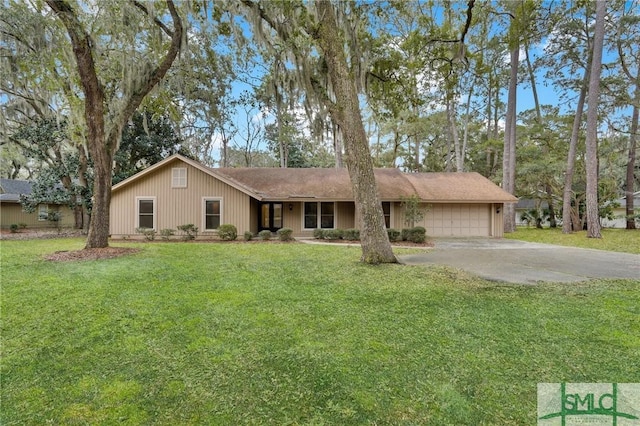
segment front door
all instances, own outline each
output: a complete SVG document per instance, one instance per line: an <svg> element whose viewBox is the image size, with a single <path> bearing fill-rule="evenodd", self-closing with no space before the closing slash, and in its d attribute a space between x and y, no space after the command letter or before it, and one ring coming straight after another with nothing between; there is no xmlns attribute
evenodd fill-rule
<svg viewBox="0 0 640 426"><path fill-rule="evenodd" d="M260 204L259 227L259 231L264 230L269 230L275 232L279 229L281 229L283 225L282 215L283 211L283 203L278 203L269 202Z"/></svg>

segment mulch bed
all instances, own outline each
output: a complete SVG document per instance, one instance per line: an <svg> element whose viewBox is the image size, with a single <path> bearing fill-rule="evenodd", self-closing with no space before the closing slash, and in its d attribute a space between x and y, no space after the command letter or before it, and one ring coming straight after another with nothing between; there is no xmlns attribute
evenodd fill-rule
<svg viewBox="0 0 640 426"><path fill-rule="evenodd" d="M137 248L113 247L107 247L105 248L95 248L70 251L58 251L45 257L46 260L58 262L96 260L116 258L136 253L141 250Z"/></svg>

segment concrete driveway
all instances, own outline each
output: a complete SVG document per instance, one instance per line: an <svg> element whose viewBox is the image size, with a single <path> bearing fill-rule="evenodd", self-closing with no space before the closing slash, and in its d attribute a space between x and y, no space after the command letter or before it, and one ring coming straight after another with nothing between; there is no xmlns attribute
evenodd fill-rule
<svg viewBox="0 0 640 426"><path fill-rule="evenodd" d="M400 262L411 265L428 265L433 264L446 265L467 271L489 280L514 283L531 284L539 282L576 282L594 278L623 278L640 280L640 255L559 246L502 239L479 238L465 239L435 239L435 248L424 253L399 256Z"/></svg>

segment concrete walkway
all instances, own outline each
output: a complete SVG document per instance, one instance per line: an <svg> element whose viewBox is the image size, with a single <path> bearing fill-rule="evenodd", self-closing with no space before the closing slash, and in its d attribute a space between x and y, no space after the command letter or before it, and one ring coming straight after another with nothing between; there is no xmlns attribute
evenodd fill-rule
<svg viewBox="0 0 640 426"><path fill-rule="evenodd" d="M640 280L640 255L559 246L502 239L476 238L462 239L435 239L435 249L423 253L399 256L400 262L410 265L426 265L435 264L446 265L468 271L488 280L527 284L533 284L539 282L576 282L594 278L623 278Z"/></svg>

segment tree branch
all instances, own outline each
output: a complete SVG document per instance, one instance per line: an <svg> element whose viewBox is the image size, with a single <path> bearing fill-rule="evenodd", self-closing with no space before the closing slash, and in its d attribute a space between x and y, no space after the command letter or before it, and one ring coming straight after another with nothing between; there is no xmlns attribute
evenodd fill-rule
<svg viewBox="0 0 640 426"><path fill-rule="evenodd" d="M153 19L154 23L160 27L170 38L173 38L173 31L172 31L161 21L156 17L153 17ZM145 5L136 0L131 0L131 2L134 6L143 11L146 15L150 17L151 16L149 11Z"/></svg>

